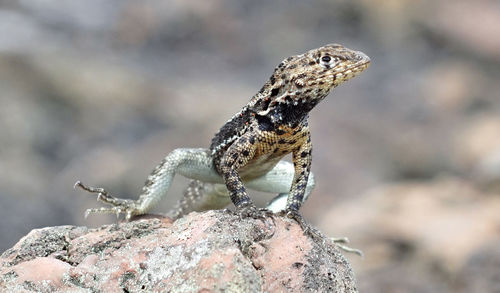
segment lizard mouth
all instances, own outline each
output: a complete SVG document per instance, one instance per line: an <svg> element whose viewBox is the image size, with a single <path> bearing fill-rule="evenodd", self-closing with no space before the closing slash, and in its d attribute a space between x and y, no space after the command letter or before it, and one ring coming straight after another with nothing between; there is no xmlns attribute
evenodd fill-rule
<svg viewBox="0 0 500 293"><path fill-rule="evenodd" d="M358 52L359 60L359 61L349 66L342 71L335 74L335 75L338 79L339 75L345 78L344 80L345 80L349 79L358 75L367 68L368 68L371 62L370 58L362 52Z"/></svg>
<svg viewBox="0 0 500 293"><path fill-rule="evenodd" d="M365 69L370 65L371 61L371 59L365 54L363 52L357 51L356 53L359 61L353 65L347 68L346 71L348 70L361 69L361 71Z"/></svg>
<svg viewBox="0 0 500 293"><path fill-rule="evenodd" d="M368 56L364 53L360 51L356 51L356 53L361 61L362 60L363 60L367 62L370 62L370 57Z"/></svg>
<svg viewBox="0 0 500 293"><path fill-rule="evenodd" d="M368 67L370 65L371 61L370 57L367 56L367 55L360 51L356 51L356 54L358 61L354 64L345 69L344 72L351 70L352 71L362 71Z"/></svg>

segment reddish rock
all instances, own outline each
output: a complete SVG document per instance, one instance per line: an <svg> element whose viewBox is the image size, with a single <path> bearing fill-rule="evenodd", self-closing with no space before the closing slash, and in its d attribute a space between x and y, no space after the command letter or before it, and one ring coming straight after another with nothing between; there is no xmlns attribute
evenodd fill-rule
<svg viewBox="0 0 500 293"><path fill-rule="evenodd" d="M85 289L104 292L172 291L179 292L318 292L357 292L353 273L349 264L334 246L317 243L304 235L300 227L292 220L277 217L264 220L246 219L241 220L235 215L221 211L211 211L204 213L193 213L173 223L168 219L146 219L104 226L96 229L69 226L53 227L34 230L22 239L12 248L3 253L0 259L0 291L64 291ZM323 243L332 243L327 239L323 239Z"/></svg>

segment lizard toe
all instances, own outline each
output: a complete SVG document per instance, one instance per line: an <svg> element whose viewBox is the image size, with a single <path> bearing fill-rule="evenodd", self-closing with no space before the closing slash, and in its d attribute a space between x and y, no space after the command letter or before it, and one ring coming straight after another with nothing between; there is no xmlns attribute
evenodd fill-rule
<svg viewBox="0 0 500 293"><path fill-rule="evenodd" d="M259 209L253 204L249 204L237 209L236 213L240 216L241 219L246 218L261 219L265 219L274 215L271 210L265 209L263 208Z"/></svg>

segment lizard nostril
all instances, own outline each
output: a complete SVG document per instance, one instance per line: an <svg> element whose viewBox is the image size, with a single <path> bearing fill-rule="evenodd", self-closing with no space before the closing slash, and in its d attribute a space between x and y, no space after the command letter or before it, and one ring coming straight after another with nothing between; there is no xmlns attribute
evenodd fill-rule
<svg viewBox="0 0 500 293"><path fill-rule="evenodd" d="M361 61L365 60L363 61L369 62L371 61L369 57L365 54L363 52L357 51L356 50L356 54L357 60Z"/></svg>

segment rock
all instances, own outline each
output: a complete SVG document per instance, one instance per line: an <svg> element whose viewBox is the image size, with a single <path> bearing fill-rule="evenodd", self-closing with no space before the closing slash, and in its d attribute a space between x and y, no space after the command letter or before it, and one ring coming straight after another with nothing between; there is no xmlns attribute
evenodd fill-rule
<svg viewBox="0 0 500 293"><path fill-rule="evenodd" d="M380 186L371 190L355 201L337 205L327 214L324 221L319 224L327 234L348 236L355 247L360 248L365 254L366 258L361 262L354 258L352 264L359 278L359 290L369 292L498 292L485 290L487 283L492 288L499 283L490 284L491 280L500 280L498 265L500 261L499 257L490 257L499 251L490 243L500 244L500 197L494 193L486 193L464 178L442 176L432 180L409 181Z"/></svg>
<svg viewBox="0 0 500 293"><path fill-rule="evenodd" d="M496 1L477 1L473 2L465 1L437 1L427 12L419 15L419 17L427 28L433 31L443 39L447 39L454 44L455 47L463 47L479 55L488 57L496 61L500 59L500 39L491 37L500 34L500 7Z"/></svg>
<svg viewBox="0 0 500 293"><path fill-rule="evenodd" d="M476 182L485 188L493 190L500 191L500 120L497 113L488 115L481 115L475 119L466 127L457 134L457 138L454 144L454 149L457 165L461 166L461 169L469 172Z"/></svg>
<svg viewBox="0 0 500 293"><path fill-rule="evenodd" d="M192 213L174 222L167 218L151 218L93 228L69 226L51 227L31 231L14 246L3 253L0 259L0 291L47 292L57 291L84 290L95 292L133 292L146 291L179 292L303 292L307 291L322 292L357 292L354 276L350 265L333 244L326 239L318 243L304 235L300 227L295 221L280 217L264 220L246 219L240 220L238 216L222 211L211 211L203 213Z"/></svg>
<svg viewBox="0 0 500 293"><path fill-rule="evenodd" d="M499 240L488 243L471 256L463 270L460 272L458 280L460 285L464 287L463 292L500 292L500 242Z"/></svg>

